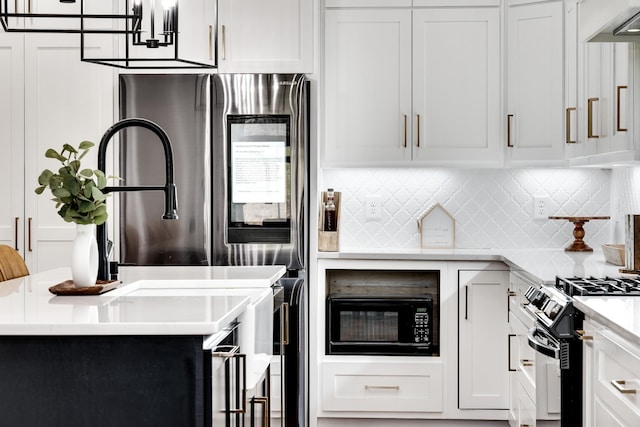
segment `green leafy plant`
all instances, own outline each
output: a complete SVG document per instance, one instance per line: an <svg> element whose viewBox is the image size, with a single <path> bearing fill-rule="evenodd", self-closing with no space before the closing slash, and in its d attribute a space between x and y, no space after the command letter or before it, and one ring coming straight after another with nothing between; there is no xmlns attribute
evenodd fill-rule
<svg viewBox="0 0 640 427"><path fill-rule="evenodd" d="M62 165L56 174L48 169L43 170L38 179L40 186L35 189L36 194L41 194L49 187L59 215L67 222L73 222L77 224L103 224L107 219L108 215L105 203L107 196L101 191L107 186L107 178L102 170L81 168L81 160L95 144L89 141L82 141L77 149L71 145L65 144L60 152L50 148L45 152L45 157L58 160Z"/></svg>

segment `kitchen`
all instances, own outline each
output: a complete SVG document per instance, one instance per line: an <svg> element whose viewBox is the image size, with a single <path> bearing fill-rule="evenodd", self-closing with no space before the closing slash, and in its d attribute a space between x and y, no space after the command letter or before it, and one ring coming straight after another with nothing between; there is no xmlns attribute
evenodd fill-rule
<svg viewBox="0 0 640 427"><path fill-rule="evenodd" d="M614 94L618 86L633 88L638 66L627 81L607 86L607 95L585 95L587 59L606 54L615 59L611 45L591 44L578 50L576 1L462 1L444 9L440 1L391 2L279 2L291 25L277 30L278 14L249 2L218 2L218 72L304 72L311 82L311 158L309 230L316 229L320 192L330 187L341 193L338 253L318 250L318 233L309 233L309 347L309 425L358 425L357 419L372 425L403 424L461 425L496 425L496 419L506 423L510 403L503 400L468 409L459 406L458 349L458 270L507 271L515 265L539 280L553 280L555 276L616 274L619 268L603 263L600 244L624 242L624 215L636 211L635 167L610 168L635 158L635 109L619 110L626 131L613 131L616 117ZM79 62L78 35L2 33L4 73L4 133L2 140L11 156L2 156L2 172L11 203L1 208L0 241L20 249L33 273L67 265L74 227L62 223L56 216L49 201L32 193L37 175L46 165L43 155L46 148L88 139L95 141L118 119L118 91L113 68ZM375 270L382 266L386 269L440 271L441 330L439 358L422 363L404 356L367 356L387 375L414 365L427 372L441 374L441 410L417 410L408 403L399 403L395 409L349 400L345 408L330 395L326 373L349 369L358 357L325 355L324 306L328 290L324 285L327 269ZM416 218L437 202L455 219L455 249L422 249ZM591 221L585 225L585 241L597 251L573 257L561 250L571 242L573 226L568 221L543 219L552 215L611 216L611 221ZM416 44L424 38L414 33L422 19L427 40L439 41L423 48L445 67L417 68ZM243 23L247 28L286 39L279 56L270 56L274 49L268 37L239 39L233 30ZM469 26L453 27L451 38L440 36L452 24L451 13L464 17ZM368 198L379 203L379 217L368 218L364 208ZM603 118L588 132L589 106ZM534 199L544 201L543 218L534 218ZM520 30L528 37L512 52L514 36ZM606 168L565 168L569 165L598 164L606 162ZM518 52L523 52L520 68L510 68ZM571 23L576 32L575 59L572 55ZM450 147L432 144L433 139L454 141ZM520 114L518 107L535 114L531 122ZM388 150L380 145L391 139L400 142ZM332 31L344 22L358 24L340 31ZM518 23L542 22L538 27L517 27ZM506 356L509 342L506 337L499 342ZM608 66L596 81L611 78ZM570 117L569 137L564 130L567 111ZM620 89L630 106L636 99ZM421 92L430 94L429 100L417 100ZM626 57L638 56L632 44ZM367 40L374 40L373 48L365 49ZM387 22L377 29L371 22ZM91 49L109 48L108 42ZM547 98L531 99L538 92ZM608 102L587 102L598 97ZM533 86L534 79L548 79ZM530 389L523 392L532 400Z"/></svg>

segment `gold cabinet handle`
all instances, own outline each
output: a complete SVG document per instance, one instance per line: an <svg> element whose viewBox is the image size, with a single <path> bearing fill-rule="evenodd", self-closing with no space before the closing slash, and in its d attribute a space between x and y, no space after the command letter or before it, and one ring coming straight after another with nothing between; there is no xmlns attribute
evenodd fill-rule
<svg viewBox="0 0 640 427"><path fill-rule="evenodd" d="M626 388L626 381L624 380L612 380L611 383L614 387L618 391L623 394L636 394L636 389L634 389Z"/></svg>
<svg viewBox="0 0 640 427"><path fill-rule="evenodd" d="M262 404L263 406L263 414L262 418L263 422L263 427L268 427L269 425L270 415L270 411L269 398L265 396L266 397L254 397L253 399L254 403Z"/></svg>
<svg viewBox="0 0 640 427"><path fill-rule="evenodd" d="M585 341L589 341L593 340L593 336L585 335L585 330L579 329L580 330L576 330L579 340Z"/></svg>
<svg viewBox="0 0 640 427"><path fill-rule="evenodd" d="M588 124L587 122L588 129L588 133L587 137L590 138L599 138L599 135L594 134L593 131L593 103L599 101L599 98L589 98L588 101Z"/></svg>
<svg viewBox="0 0 640 427"><path fill-rule="evenodd" d="M417 140L416 147L420 147L420 139L421 129L420 131L421 125L421 119L420 114L417 114Z"/></svg>
<svg viewBox="0 0 640 427"><path fill-rule="evenodd" d="M406 114L402 115L404 116L404 148L408 147L407 146L407 116Z"/></svg>
<svg viewBox="0 0 640 427"><path fill-rule="evenodd" d="M527 359L521 359L520 361L522 365L522 366L529 367L534 366L534 364L533 360Z"/></svg>
<svg viewBox="0 0 640 427"><path fill-rule="evenodd" d="M512 132L511 125L511 121L513 117L513 114L508 114L507 117L507 147L513 147L512 143L511 142L511 130Z"/></svg>
<svg viewBox="0 0 640 427"><path fill-rule="evenodd" d="M567 144L571 144L576 143L576 140L571 140L571 112L576 111L576 107L570 107L566 108L566 113L565 120L566 132L565 143Z"/></svg>
<svg viewBox="0 0 640 427"><path fill-rule="evenodd" d="M208 42L209 60L213 60L213 29L212 25L209 25L208 28Z"/></svg>
<svg viewBox="0 0 640 427"><path fill-rule="evenodd" d="M366 385L363 387L367 390L394 390L398 391L400 390L400 386L395 385L391 386L371 385Z"/></svg>
<svg viewBox="0 0 640 427"><path fill-rule="evenodd" d="M617 100L616 123L616 130L621 132L625 132L629 130L627 128L623 128L621 124L621 111L622 107L621 102L621 91L623 90L627 90L628 86L624 85L621 85L617 86Z"/></svg>
<svg viewBox="0 0 640 427"><path fill-rule="evenodd" d="M517 296L517 293L514 291L509 290L508 293L507 291L509 297L513 297Z"/></svg>
<svg viewBox="0 0 640 427"><path fill-rule="evenodd" d="M14 249L17 251L19 251L18 241L19 233L18 229L19 227L19 217L15 217L15 221L14 238L15 242Z"/></svg>
<svg viewBox="0 0 640 427"><path fill-rule="evenodd" d="M221 47L222 53L221 51L222 56L222 60L226 60L226 30L225 25L222 25L221 28L221 39L222 49Z"/></svg>

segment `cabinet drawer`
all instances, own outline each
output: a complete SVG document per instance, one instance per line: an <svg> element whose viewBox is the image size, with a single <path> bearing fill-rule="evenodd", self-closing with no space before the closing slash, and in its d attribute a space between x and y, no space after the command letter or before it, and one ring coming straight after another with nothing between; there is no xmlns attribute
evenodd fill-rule
<svg viewBox="0 0 640 427"><path fill-rule="evenodd" d="M595 373L596 377L595 392L596 398L611 409L626 425L640 425L640 350L609 331L596 331L594 339L595 355Z"/></svg>
<svg viewBox="0 0 640 427"><path fill-rule="evenodd" d="M335 362L326 362L322 364L322 408L326 411L409 412L441 412L443 408L443 365L441 361L413 362L404 360L403 362L364 363L355 361Z"/></svg>

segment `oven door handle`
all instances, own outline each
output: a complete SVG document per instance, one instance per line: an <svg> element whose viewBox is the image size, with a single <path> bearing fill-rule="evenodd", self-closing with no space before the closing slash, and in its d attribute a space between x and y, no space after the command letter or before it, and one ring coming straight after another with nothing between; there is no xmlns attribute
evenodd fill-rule
<svg viewBox="0 0 640 427"><path fill-rule="evenodd" d="M559 359L560 351L559 344L555 344L556 340L552 337L545 331L537 326L535 326L528 330L528 342L529 346L538 352L542 354L555 359ZM548 342L543 342L537 339L538 336L542 336Z"/></svg>

